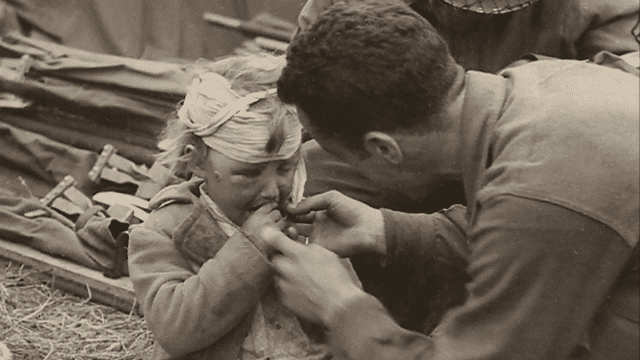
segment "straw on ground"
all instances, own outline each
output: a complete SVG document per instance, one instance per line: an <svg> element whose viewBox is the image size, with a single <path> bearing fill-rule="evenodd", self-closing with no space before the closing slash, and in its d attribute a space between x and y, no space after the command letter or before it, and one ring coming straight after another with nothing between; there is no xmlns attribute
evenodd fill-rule
<svg viewBox="0 0 640 360"><path fill-rule="evenodd" d="M141 317L132 313L126 314L109 307L91 302L90 298L84 299L51 288L48 283L43 283L34 276L37 271L9 261L0 260L0 338L13 355L13 360L58 359L65 360L102 359L106 360L117 359L133 360L146 358L150 351L153 343L152 337Z"/></svg>

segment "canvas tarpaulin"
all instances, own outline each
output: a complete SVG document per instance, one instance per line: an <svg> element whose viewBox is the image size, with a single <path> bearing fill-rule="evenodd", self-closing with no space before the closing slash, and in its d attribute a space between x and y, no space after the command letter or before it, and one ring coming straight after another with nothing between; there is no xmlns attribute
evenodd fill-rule
<svg viewBox="0 0 640 360"><path fill-rule="evenodd" d="M39 200L67 175L71 175L76 181L76 188L87 194L91 194L99 189L99 185L88 178L88 172L96 162L97 154L93 152L76 148L50 139L44 136L8 125L0 121L0 210L0 238L25 244L45 253L66 258L86 267L105 272L112 271L116 261L117 244L116 239L120 232L125 231L127 225L109 217L99 216L95 210L74 222L46 206ZM40 210L40 215L31 217L26 214Z"/></svg>
<svg viewBox="0 0 640 360"><path fill-rule="evenodd" d="M148 163L155 148L156 138L179 101L184 97L186 87L192 76L187 65L136 59L87 52L48 42L28 38L14 33L3 37L0 43L0 92L16 95L30 105L20 108L4 109L0 120L24 129L38 132L55 140L89 150L100 151L106 142L111 142L126 156L136 161Z"/></svg>
<svg viewBox="0 0 640 360"><path fill-rule="evenodd" d="M0 0L0 8L5 4L7 9L4 23L13 23L13 29L19 28L24 35L56 42L69 46L94 52L155 60L213 58L230 53L246 39L240 33L224 28L207 25L202 19L203 13L208 12L248 21L264 11L294 24L305 0L107 0ZM0 32L3 20L0 10Z"/></svg>

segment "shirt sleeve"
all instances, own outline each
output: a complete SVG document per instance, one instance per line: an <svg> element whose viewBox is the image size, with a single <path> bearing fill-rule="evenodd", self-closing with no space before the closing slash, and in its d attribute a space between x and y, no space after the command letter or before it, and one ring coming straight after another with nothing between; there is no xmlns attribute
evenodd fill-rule
<svg viewBox="0 0 640 360"><path fill-rule="evenodd" d="M428 333L437 325L448 308L462 304L466 296L465 284L468 280L466 269L468 258L465 235L466 223L466 208L458 204L450 208L430 215L422 214L409 214L382 209L384 219L387 244L387 254L382 267L361 262L356 264L366 290L380 300L398 324L407 329Z"/></svg>
<svg viewBox="0 0 640 360"><path fill-rule="evenodd" d="M467 227L466 212L466 207L459 205L454 205L448 209L432 214L409 214L385 209L381 209L384 218L385 228L385 234L387 241L387 255L385 263L390 264L401 263L410 265L417 271L422 270L426 267L430 267L432 272L438 272L436 264L449 263L454 264L460 268L464 269L468 256L465 231Z"/></svg>
<svg viewBox="0 0 640 360"><path fill-rule="evenodd" d="M238 233L228 239L214 257L204 262L199 268L181 254L171 237L172 232L180 225L174 214L184 212L188 214L191 208L184 205L170 205L153 212L145 222L132 230L129 245L129 271L137 299L141 304L146 319L155 339L164 350L177 357L200 350L217 342L239 324L253 309L272 282L272 271L265 255L246 237Z"/></svg>
<svg viewBox="0 0 640 360"><path fill-rule="evenodd" d="M509 196L499 196L484 203L472 223L468 225L466 244L469 253L467 271L471 279L467 285L468 298L463 305L450 309L440 325L430 336L405 330L395 324L382 305L374 298L367 296L348 304L330 327L330 346L338 357L367 360L386 359L518 359L567 358L584 337L589 324L630 256L631 250L619 235L601 223L573 211L548 203ZM415 232L415 236L397 238L395 246L420 247L413 242L433 241L434 228L433 221L444 221L442 215L409 216L399 221L407 224L426 221L426 225L413 224L414 228L432 229L426 235ZM412 258L409 252L400 253L396 251L394 261L402 262Z"/></svg>

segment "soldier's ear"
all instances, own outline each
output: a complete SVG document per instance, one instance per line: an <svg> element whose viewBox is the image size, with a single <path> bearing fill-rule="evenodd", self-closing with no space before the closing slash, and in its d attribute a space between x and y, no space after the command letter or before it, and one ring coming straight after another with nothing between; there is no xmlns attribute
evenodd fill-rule
<svg viewBox="0 0 640 360"><path fill-rule="evenodd" d="M394 165L400 164L403 160L403 153L398 143L393 136L383 132L377 131L372 131L365 134L364 137L363 146L365 150L370 156L379 157Z"/></svg>

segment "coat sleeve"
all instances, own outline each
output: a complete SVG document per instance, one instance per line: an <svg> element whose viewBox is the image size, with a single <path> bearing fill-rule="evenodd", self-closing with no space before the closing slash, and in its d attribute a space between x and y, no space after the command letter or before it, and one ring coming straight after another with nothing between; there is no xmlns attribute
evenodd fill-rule
<svg viewBox="0 0 640 360"><path fill-rule="evenodd" d="M387 250L386 265L401 263L412 268L416 272L425 270L429 272L439 272L438 265L449 264L449 266L463 272L468 258L468 250L466 244L466 230L467 226L466 213L466 207L459 205L454 205L448 209L432 214L412 214L382 209L385 225L385 236L387 240Z"/></svg>
<svg viewBox="0 0 640 360"><path fill-rule="evenodd" d="M466 208L458 204L450 208L431 215L421 214L409 214L382 209L384 218L387 243L387 256L381 268L356 260L355 265L368 292L378 298L400 326L413 330L428 333L436 326L449 308L463 303L466 297L465 285L468 280L466 269L468 257L465 241L466 217Z"/></svg>
<svg viewBox="0 0 640 360"><path fill-rule="evenodd" d="M248 239L241 234L237 234L228 239L214 257L206 261L198 269L176 249L171 234L179 225L179 214L190 213L191 205L174 204L155 210L144 223L131 230L129 249L129 271L137 299L141 303L146 320L156 340L163 349L175 356L187 354L211 346L240 323L252 310L272 282L272 271L264 254Z"/></svg>
<svg viewBox="0 0 640 360"><path fill-rule="evenodd" d="M383 359L476 359L480 360L566 358L582 343L587 350L590 346L584 342L590 324L631 255L631 249L616 232L591 218L552 204L509 196L502 196L487 202L467 231L468 264L467 269L470 279L467 288L468 297L464 304L449 310L441 324L429 335L408 331L395 324L382 305L372 296L364 296L347 305L330 326L329 342L333 352L339 358L370 360ZM409 251L426 247L415 243L435 239L429 233L421 235L416 231L417 236L399 237L395 246L407 249L393 259L397 262L412 261L416 256ZM431 216L411 216L401 219L400 214L396 214L396 223L433 232L435 219Z"/></svg>

